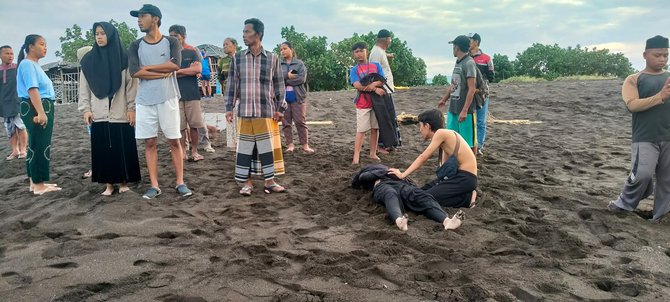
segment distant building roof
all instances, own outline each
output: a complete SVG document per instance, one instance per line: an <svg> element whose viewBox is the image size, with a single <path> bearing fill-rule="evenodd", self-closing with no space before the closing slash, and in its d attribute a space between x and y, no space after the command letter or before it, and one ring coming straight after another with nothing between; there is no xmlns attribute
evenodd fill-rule
<svg viewBox="0 0 670 302"><path fill-rule="evenodd" d="M45 72L54 69L67 69L65 70L73 69L77 69L81 66L77 63L75 63L63 61L59 61L57 62L53 62L42 65L41 67Z"/></svg>
<svg viewBox="0 0 670 302"><path fill-rule="evenodd" d="M197 46L195 46L199 49L205 49L208 57L220 57L224 56L223 48L210 44L202 44Z"/></svg>

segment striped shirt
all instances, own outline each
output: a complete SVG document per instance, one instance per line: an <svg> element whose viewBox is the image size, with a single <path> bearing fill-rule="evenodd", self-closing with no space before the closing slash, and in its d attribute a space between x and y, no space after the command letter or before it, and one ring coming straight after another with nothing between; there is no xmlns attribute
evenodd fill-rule
<svg viewBox="0 0 670 302"><path fill-rule="evenodd" d="M233 110L234 101L239 99L238 116L244 118L272 118L277 111L283 113L286 109L284 80L279 60L276 54L261 48L260 55L254 56L249 49L237 53L231 62L228 74L226 94L226 111L228 112Z"/></svg>

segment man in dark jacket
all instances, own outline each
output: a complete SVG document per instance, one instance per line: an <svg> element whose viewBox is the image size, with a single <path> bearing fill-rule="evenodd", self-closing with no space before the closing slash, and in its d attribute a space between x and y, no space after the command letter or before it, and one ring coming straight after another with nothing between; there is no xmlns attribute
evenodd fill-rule
<svg viewBox="0 0 670 302"><path fill-rule="evenodd" d="M393 221L400 230L406 231L408 220L405 208L428 217L430 219L443 224L445 230L456 229L462 224L463 214L460 210L450 219L445 211L440 206L433 196L418 188L414 182L408 178L401 180L391 174L388 174L388 167L380 164L367 166L359 171L354 177L352 181L352 187L358 189L362 189L372 190L374 200L379 204L384 205L391 221Z"/></svg>

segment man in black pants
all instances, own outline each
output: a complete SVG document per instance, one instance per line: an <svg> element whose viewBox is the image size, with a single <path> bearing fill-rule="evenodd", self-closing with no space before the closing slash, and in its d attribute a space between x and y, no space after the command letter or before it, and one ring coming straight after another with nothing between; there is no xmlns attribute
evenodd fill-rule
<svg viewBox="0 0 670 302"><path fill-rule="evenodd" d="M423 190L418 188L414 182L408 178L401 180L394 176L387 174L388 167L380 164L366 166L355 176L352 182L352 187L357 188L372 189L373 193L373 197L376 202L385 206L389 218L393 221L400 230L406 231L408 220L405 212L405 208L425 216L430 219L443 224L445 230L456 229L462 224L463 212L459 211L450 219L447 214L440 206L434 197Z"/></svg>

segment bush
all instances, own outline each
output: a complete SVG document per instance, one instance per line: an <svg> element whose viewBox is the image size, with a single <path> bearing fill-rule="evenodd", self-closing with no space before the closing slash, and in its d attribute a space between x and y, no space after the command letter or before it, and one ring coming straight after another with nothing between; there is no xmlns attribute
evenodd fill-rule
<svg viewBox="0 0 670 302"><path fill-rule="evenodd" d="M516 77L511 77L501 81L498 83L504 83L502 84L509 83L531 83L544 82L548 81L542 78L541 78L526 76L514 76Z"/></svg>

